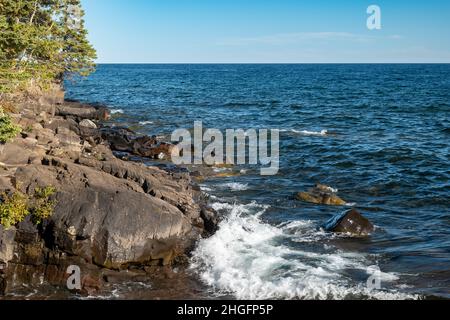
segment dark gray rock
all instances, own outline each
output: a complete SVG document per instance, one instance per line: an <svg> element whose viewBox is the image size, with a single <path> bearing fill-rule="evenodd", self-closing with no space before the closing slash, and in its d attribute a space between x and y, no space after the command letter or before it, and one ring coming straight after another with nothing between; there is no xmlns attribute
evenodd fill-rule
<svg viewBox="0 0 450 320"><path fill-rule="evenodd" d="M101 106L88 105L76 102L66 102L66 103L56 106L55 114L58 116L62 116L76 119L80 121L84 119L103 120L108 120L110 117L110 113L107 107Z"/></svg>
<svg viewBox="0 0 450 320"><path fill-rule="evenodd" d="M203 231L200 215L201 209L192 199L189 189L189 181L175 181L165 172L156 168L148 168L131 163L122 162L118 160L104 163L93 160L88 164L93 167L89 167L49 158L47 166L39 165L19 168L15 177L26 190L31 190L40 185L51 185L56 187L58 191L56 198L57 203L49 228L53 245L70 254L79 256L100 266L116 269L123 268L135 264L143 265L156 263L169 264L178 255L182 254L196 241Z"/></svg>
<svg viewBox="0 0 450 320"><path fill-rule="evenodd" d="M103 139L109 142L112 150L121 152L125 152L142 157L153 159L170 159L173 151L177 146L172 144L160 141L159 142L155 136L138 136L132 131L126 128L117 127L113 128L102 128L101 132Z"/></svg>
<svg viewBox="0 0 450 320"><path fill-rule="evenodd" d="M343 233L350 234L356 236L367 236L371 234L374 230L374 226L368 219L363 216L355 209L351 209L340 214L327 221L323 227L326 231L339 233Z"/></svg>
<svg viewBox="0 0 450 320"><path fill-rule="evenodd" d="M137 137L132 131L125 128L106 128L80 125L87 119L102 120L109 116L105 107L87 106L74 102L54 106L47 111L26 105L19 119L29 128L10 145L3 145L4 152L0 155L5 171L0 180L0 191L21 192L33 195L37 187L54 186L58 192L52 197L56 202L53 215L39 226L34 225L29 217L24 221L7 230L0 226L0 295L25 285L40 286L43 281L52 285L64 286L67 278L66 270L69 265L78 265L83 269L82 292L90 294L101 289L104 271L113 272L117 270L140 270L147 274L182 264L187 261L187 255L199 237L208 235L215 231L218 222L214 211L203 207L205 203L198 200L201 193L192 187L189 173L181 170L165 170L136 163L119 160L114 155L111 148L143 156L154 157L171 149L171 145L158 142L155 137ZM22 114L30 114L26 119Z"/></svg>

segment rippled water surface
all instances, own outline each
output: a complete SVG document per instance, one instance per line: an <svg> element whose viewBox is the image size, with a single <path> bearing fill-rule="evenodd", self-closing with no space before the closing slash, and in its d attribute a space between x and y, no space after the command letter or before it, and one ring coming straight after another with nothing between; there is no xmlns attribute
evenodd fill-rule
<svg viewBox="0 0 450 320"><path fill-rule="evenodd" d="M139 132L167 136L176 128L192 128L195 120L202 120L206 128L276 128L281 130L281 167L278 176L261 177L257 168L248 167L238 177L207 179L201 188L210 195L211 205L226 217L216 235L199 243L192 259L192 270L209 289L207 294L212 297L305 299L320 298L411 298L430 296L450 297L450 104L450 65L100 65L97 72L81 82L67 84L68 97L88 102L104 103L114 110L114 120L130 126ZM293 200L293 193L305 190L319 182L339 189L339 195L358 209L378 227L369 239L344 238L320 231L319 227L328 219L346 208L313 205ZM380 268L381 290L368 290L366 280L376 272L376 267Z"/></svg>

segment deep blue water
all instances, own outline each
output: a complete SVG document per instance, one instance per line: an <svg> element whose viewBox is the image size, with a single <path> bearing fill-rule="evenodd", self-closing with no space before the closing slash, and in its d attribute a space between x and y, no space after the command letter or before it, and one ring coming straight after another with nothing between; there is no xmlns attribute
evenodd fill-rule
<svg viewBox="0 0 450 320"><path fill-rule="evenodd" d="M202 120L205 127L223 129L276 128L281 130L281 162L279 175L271 177L261 177L257 168L247 167L247 172L235 177L210 179L201 186L211 197L211 204L227 217L214 237L200 242L192 261L193 271L211 288L209 294L216 296L231 294L239 298L406 298L413 294L450 297L450 65L100 65L95 73L85 80L67 84L67 97L88 102L100 102L117 111L114 120L131 126L139 132L167 136L176 128L192 128L195 120ZM358 209L377 226L376 232L368 239L338 237L318 230L319 226L332 216L346 208L313 205L293 200L293 194L308 189L318 181L339 190L339 195ZM366 280L373 272L374 265L381 269L381 290L367 291Z"/></svg>

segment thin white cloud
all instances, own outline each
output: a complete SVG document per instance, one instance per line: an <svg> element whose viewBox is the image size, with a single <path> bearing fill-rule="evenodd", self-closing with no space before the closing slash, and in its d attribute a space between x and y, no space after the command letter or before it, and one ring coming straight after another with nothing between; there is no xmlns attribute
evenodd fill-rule
<svg viewBox="0 0 450 320"><path fill-rule="evenodd" d="M230 46L237 46L257 44L272 45L278 45L293 44L309 40L340 40L363 41L368 41L374 39L375 37L367 35L361 35L345 32L301 32L297 33L288 33L251 37L241 37L225 39L218 42L219 45Z"/></svg>
<svg viewBox="0 0 450 320"><path fill-rule="evenodd" d="M394 34L396 35L392 35L388 36L388 39L397 40L405 39L404 38L404 37L400 35Z"/></svg>

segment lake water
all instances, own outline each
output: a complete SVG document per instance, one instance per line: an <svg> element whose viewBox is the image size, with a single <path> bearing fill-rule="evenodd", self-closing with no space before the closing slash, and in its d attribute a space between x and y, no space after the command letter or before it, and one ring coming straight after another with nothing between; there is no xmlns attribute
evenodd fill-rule
<svg viewBox="0 0 450 320"><path fill-rule="evenodd" d="M259 175L259 167L243 166L244 171L240 176L208 179L201 186L210 196L210 204L225 217L218 232L211 238L200 241L192 257L191 270L207 287L207 296L216 297L302 299L331 298L414 298L431 296L450 297L450 65L99 65L96 73L82 81L67 84L67 97L87 102L99 102L107 105L114 111L114 120L145 134L169 136L175 128L192 128L195 120L202 120L204 127L223 129L280 128L280 171L278 175L265 177ZM339 195L376 225L376 232L368 239L349 238L324 232L319 228L327 219L347 208L315 205L293 200L294 193L308 189L319 182L339 190ZM381 285L381 290L368 290L367 279L375 273Z"/></svg>

